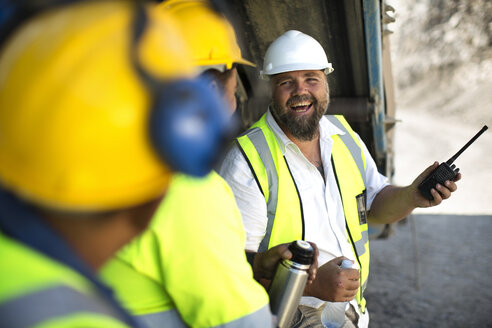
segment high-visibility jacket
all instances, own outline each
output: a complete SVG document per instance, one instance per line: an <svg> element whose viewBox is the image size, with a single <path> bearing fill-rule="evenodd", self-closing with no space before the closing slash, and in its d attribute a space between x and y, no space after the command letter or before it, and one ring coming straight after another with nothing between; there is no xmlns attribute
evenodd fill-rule
<svg viewBox="0 0 492 328"><path fill-rule="evenodd" d="M125 307L140 318L150 327L182 327L187 325L194 327L271 327L271 318L266 291L254 280L251 268L246 260L244 249L245 235L240 214L229 186L217 173L213 172L201 179L180 175L174 176L165 198L156 213L147 231L122 249L102 270L102 278L115 289L116 295Z"/></svg>
<svg viewBox="0 0 492 328"><path fill-rule="evenodd" d="M96 287L85 277L70 268L7 236L0 232L0 327L48 327L52 328L63 327L102 327L113 328L129 327L124 321L116 309L99 294Z"/></svg>
<svg viewBox="0 0 492 328"><path fill-rule="evenodd" d="M301 200L294 179L275 135L266 122L266 114L237 140L239 147L248 163L267 204L267 216L268 220L265 236L261 242L258 251L262 252L276 245L298 239L304 239L304 220ZM342 201L346 222L347 241L351 244L360 268L361 286L356 298L360 311L365 312L365 300L363 296L369 272L369 251L366 210L365 181L365 159L363 150L357 137L342 115L328 116L329 121L346 133L342 135L333 135L332 161Z"/></svg>

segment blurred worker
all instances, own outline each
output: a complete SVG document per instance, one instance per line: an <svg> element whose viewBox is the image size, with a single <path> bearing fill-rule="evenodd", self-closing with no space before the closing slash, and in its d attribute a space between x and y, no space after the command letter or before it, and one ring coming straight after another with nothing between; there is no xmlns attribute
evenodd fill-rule
<svg viewBox="0 0 492 328"><path fill-rule="evenodd" d="M231 191L226 183L217 173L213 172L201 179L179 174L173 178L166 198L159 208L148 230L130 244L124 247L102 271L103 277L117 291L117 296L125 306L151 327L272 327L272 321L266 292L255 280L244 253L245 235L240 214ZM235 64L253 65L242 57L231 25L223 16L212 10L208 2L200 0L189 1L172 0L162 3L159 9L171 13L180 24L181 30L193 53L195 63L205 76L212 76L210 87L221 92L232 113L235 109L236 73ZM267 253L261 254L255 260L255 275L257 279L271 276L279 260L293 256L284 244Z"/></svg>
<svg viewBox="0 0 492 328"><path fill-rule="evenodd" d="M329 91L326 75L333 70L321 45L314 38L293 29L276 39L269 47L265 56L262 75L271 81L272 103L266 114L243 135L237 138L237 144L226 156L220 172L232 188L242 215L247 235L246 250L262 252L280 243L302 238L316 243L319 249L319 267L315 280L306 289L293 324L297 327L322 327L320 317L326 302L349 302L344 327L367 327L369 318L363 293L366 287L369 268L369 256L367 222L384 223L394 222L408 216L414 208L433 206L448 198L457 187L453 181L447 181L445 186L437 185L432 192L434 199L430 202L419 194L417 186L437 164L430 166L408 187L389 186L386 178L380 174L365 145L341 115L325 115L329 102ZM339 266L344 258L352 260L358 269L343 269Z"/></svg>
<svg viewBox="0 0 492 328"><path fill-rule="evenodd" d="M119 248L145 229L162 198L173 172L181 169L179 161L185 154L185 160L205 172L211 169L209 157L214 155L222 142L227 113L219 98L209 93L206 85L188 79L195 71L171 15L146 8L128 1L78 1L73 4L60 6L33 15L11 32L0 50L0 327L135 327L140 325L114 300L111 291L97 279L95 273ZM198 153L188 154L183 150L206 137L210 146L205 155ZM193 122L194 131L173 128ZM161 130L170 131L168 135L159 134ZM170 99L165 95L182 95ZM181 148L173 148L176 142Z"/></svg>

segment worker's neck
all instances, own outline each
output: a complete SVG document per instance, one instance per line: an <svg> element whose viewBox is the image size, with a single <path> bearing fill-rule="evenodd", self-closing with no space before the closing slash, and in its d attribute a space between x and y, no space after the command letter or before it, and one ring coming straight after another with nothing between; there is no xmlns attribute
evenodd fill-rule
<svg viewBox="0 0 492 328"><path fill-rule="evenodd" d="M130 239L129 232L123 233L125 230L123 221L112 217L101 219L97 219L89 217L64 218L56 215L42 215L46 221L72 248L79 257L83 260L94 270L98 269L122 246Z"/></svg>
<svg viewBox="0 0 492 328"><path fill-rule="evenodd" d="M300 150L306 158L311 159L315 158L318 159L320 158L319 129L313 138L309 140L302 140L297 138L284 126L280 125L281 128L286 135L293 143L297 145Z"/></svg>
<svg viewBox="0 0 492 328"><path fill-rule="evenodd" d="M120 248L144 230L147 226L161 199L158 199L143 205L129 209L115 212L102 216L86 216L79 214L73 216L50 212L41 211L41 215L46 222L70 245L77 255L89 265L95 271L102 267L106 261L110 259Z"/></svg>
<svg viewBox="0 0 492 328"><path fill-rule="evenodd" d="M319 157L320 152L319 137L318 135L311 140L307 141L303 141L296 139L291 139L298 147L303 154L308 158Z"/></svg>

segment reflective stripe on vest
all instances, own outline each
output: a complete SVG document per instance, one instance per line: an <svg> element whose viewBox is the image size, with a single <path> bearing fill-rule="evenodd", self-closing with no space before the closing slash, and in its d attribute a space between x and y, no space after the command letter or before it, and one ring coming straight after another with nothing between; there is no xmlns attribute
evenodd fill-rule
<svg viewBox="0 0 492 328"><path fill-rule="evenodd" d="M171 309L165 311L136 316L136 318L146 325L149 328L180 328L189 327L183 321L180 315L176 309ZM215 326L212 328L238 328L261 327L269 327L272 319L268 304L260 309L250 314L227 323Z"/></svg>
<svg viewBox="0 0 492 328"><path fill-rule="evenodd" d="M265 236L260 245L259 252L281 243L299 239L301 228L303 238L304 234L301 202L297 191L298 202L287 201L294 198L294 187L286 188L287 182L292 180L291 185L296 186L286 161L275 160L282 152L273 132L268 126L264 114L261 119L253 125L251 129L237 139L238 143L256 178L257 182L265 197L268 211L268 222ZM332 136L333 142L332 155L337 181L341 181L340 192L345 215L348 235L356 257L361 269L361 288L356 297L361 311L365 311L365 301L363 297L369 270L369 251L367 227L367 223L360 223L356 197L365 191L365 160L363 150L359 143L358 139L342 115L325 117L346 134ZM279 209L274 213L269 213L273 207L268 205L272 197L275 201L275 207ZM272 163L269 157L274 159L275 167ZM276 191L277 197L271 194ZM271 139L275 142L267 142ZM275 220L278 216L281 220ZM296 208L300 211L292 210ZM289 172L288 176L285 172Z"/></svg>
<svg viewBox="0 0 492 328"><path fill-rule="evenodd" d="M286 160L281 151L274 133L269 129L264 116L247 131L241 136L237 138L238 144L246 159L258 184L260 190L264 195L267 207L267 226L265 235L258 248L258 252L263 252L276 245L289 242L293 240L304 239L304 222L301 199ZM280 225L275 225L275 217L281 217L284 224ZM290 179L282 179L278 177L290 176ZM281 200L281 204L279 207L279 200ZM295 193L291 192L295 189Z"/></svg>
<svg viewBox="0 0 492 328"><path fill-rule="evenodd" d="M248 134L248 136L252 142L262 161L265 165L268 182L268 189L267 214L268 220L266 229L271 232L273 228L273 224L278 201L278 182L279 180L278 175L272 155L265 137L260 128L253 128ZM259 251L262 252L269 248L270 234L267 234L260 244Z"/></svg>
<svg viewBox="0 0 492 328"><path fill-rule="evenodd" d="M340 116L325 115L325 117L334 125L341 130L346 133L342 135L339 135L341 139L347 148L350 152L358 168L359 172L361 172L361 178L366 186L365 165L365 161L362 150L360 146L356 141L355 136L351 132L351 127L345 126L349 124L344 120L346 119L340 120Z"/></svg>
<svg viewBox="0 0 492 328"><path fill-rule="evenodd" d="M331 116L333 115L326 115L325 117L333 124L346 133L338 136L341 140L347 149L350 153L351 157L354 161L357 166L358 175L362 180L363 186L367 185L366 184L365 165L365 160L363 151L361 147L358 143L357 139L355 135L343 116L339 115ZM365 246L368 241L368 233L367 229L361 231L361 238L354 241L354 247L358 256L362 255L367 251ZM340 170L340 167L335 170Z"/></svg>
<svg viewBox="0 0 492 328"><path fill-rule="evenodd" d="M169 310L141 315L136 316L136 319L143 323L146 327L151 328L170 327L181 328L188 327L183 321L180 314L178 313L176 309L171 309Z"/></svg>
<svg viewBox="0 0 492 328"><path fill-rule="evenodd" d="M119 321L121 320L117 313L105 302L99 299L88 296L70 287L62 285L59 285L29 293L13 299L0 303L0 316L2 324L6 327L31 327L44 321L56 318L83 313L101 314Z"/></svg>

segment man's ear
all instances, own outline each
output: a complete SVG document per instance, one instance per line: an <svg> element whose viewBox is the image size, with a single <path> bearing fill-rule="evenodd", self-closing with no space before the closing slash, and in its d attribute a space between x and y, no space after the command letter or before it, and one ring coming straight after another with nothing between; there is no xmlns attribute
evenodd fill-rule
<svg viewBox="0 0 492 328"><path fill-rule="evenodd" d="M217 79L210 79L209 84L210 88L215 92L219 92L220 91L219 86L216 80Z"/></svg>

